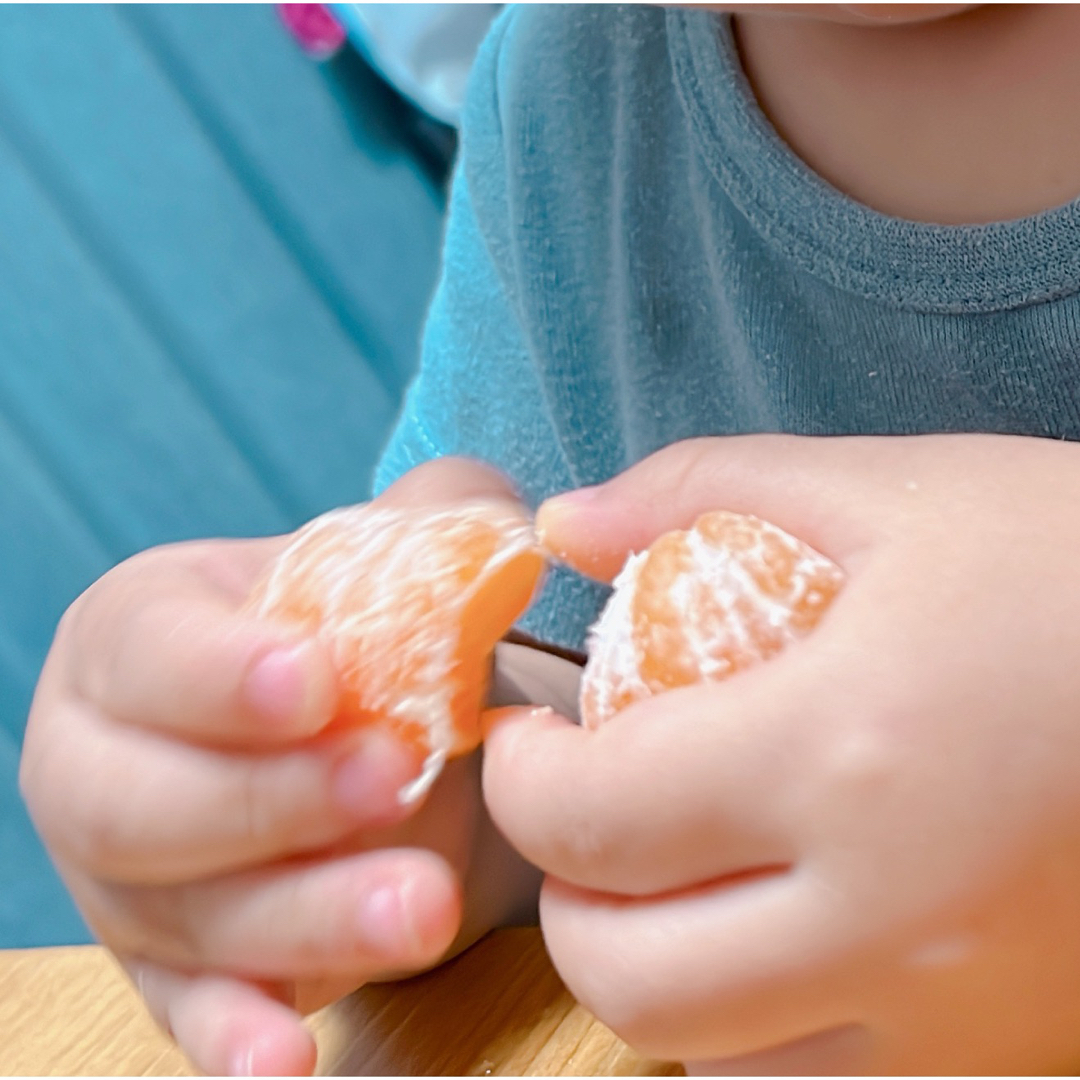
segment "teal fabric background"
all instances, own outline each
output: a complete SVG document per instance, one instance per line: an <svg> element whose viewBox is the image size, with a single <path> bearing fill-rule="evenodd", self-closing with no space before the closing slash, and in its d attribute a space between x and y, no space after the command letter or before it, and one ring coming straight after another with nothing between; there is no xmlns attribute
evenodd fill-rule
<svg viewBox="0 0 1080 1080"><path fill-rule="evenodd" d="M409 140L406 107L350 53L319 66L303 55L268 5L54 6L0 6L0 947L80 941L88 936L30 827L17 792L18 752L34 682L57 621L67 604L110 566L145 546L197 536L261 534L289 529L324 509L368 496L376 452L385 441L416 358L420 326L437 268L444 194L426 148Z"/></svg>

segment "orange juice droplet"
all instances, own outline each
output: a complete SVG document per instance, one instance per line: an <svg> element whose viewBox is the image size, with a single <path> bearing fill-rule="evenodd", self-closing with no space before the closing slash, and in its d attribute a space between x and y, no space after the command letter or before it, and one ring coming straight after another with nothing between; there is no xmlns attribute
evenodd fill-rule
<svg viewBox="0 0 1080 1080"><path fill-rule="evenodd" d="M427 791L448 758L469 752L481 742L480 719L494 646L528 605L541 579L544 563L526 511L506 501L474 500L443 509L395 508L372 503L330 511L304 526L254 589L247 603L257 614L298 625L327 643L337 672L339 695L334 725L379 725L412 746L425 761L419 777L401 792L402 801L412 801Z"/></svg>
<svg viewBox="0 0 1080 1080"><path fill-rule="evenodd" d="M701 516L690 530L663 534L644 552L631 556L614 583L614 593L589 635L589 659L582 679L580 707L583 725L594 729L627 705L673 688L722 679L770 657L813 629L843 585L844 574L835 563L781 529L755 517L717 510Z"/></svg>

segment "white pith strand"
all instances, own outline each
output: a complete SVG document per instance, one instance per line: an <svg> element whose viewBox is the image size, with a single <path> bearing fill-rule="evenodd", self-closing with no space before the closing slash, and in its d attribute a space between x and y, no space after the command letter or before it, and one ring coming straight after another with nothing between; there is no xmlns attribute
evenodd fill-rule
<svg viewBox="0 0 1080 1080"><path fill-rule="evenodd" d="M700 672L703 681L720 680L731 672L727 653L762 660L761 649L751 639L748 624L733 614L736 600L746 598L784 646L803 636L791 623L791 610L805 595L809 582L823 571L841 578L841 570L812 548L774 526L754 521L763 534L752 548L735 555L728 549L710 544L696 528L685 533L693 573L679 574L672 582L669 595L677 611L693 611L692 594L702 584L729 614L718 635L699 620L687 619L682 625L690 664ZM650 696L657 688L649 687L640 676L643 654L633 635L633 605L638 579L649 555L648 551L632 555L614 582L614 592L589 633L588 646L589 659L582 680L582 695L595 701L595 713L585 723L595 727L611 716L615 699L628 697L633 700ZM774 597L763 592L746 566L766 563L765 534L781 539L785 547L797 555L791 586L785 595Z"/></svg>
<svg viewBox="0 0 1080 1080"><path fill-rule="evenodd" d="M640 663L632 636L632 604L638 577L648 556L647 551L631 555L613 583L613 591L595 624L589 629L587 644L588 659L583 675L581 691L582 700L589 696L596 702L594 712L582 716L585 726L592 727L612 712L614 695L626 689L636 697L646 695L649 691L638 675Z"/></svg>

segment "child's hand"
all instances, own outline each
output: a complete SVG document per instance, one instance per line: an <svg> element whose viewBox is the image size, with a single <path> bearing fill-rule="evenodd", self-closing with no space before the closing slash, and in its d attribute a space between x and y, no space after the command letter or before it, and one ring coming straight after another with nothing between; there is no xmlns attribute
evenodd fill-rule
<svg viewBox="0 0 1080 1080"><path fill-rule="evenodd" d="M495 820L521 852L548 873L540 911L547 944L568 985L598 1016L642 1051L736 1073L1017 1073L1075 1069L1080 1058L1080 446L994 436L806 439L770 436L693 441L668 448L606 485L542 512L549 542L598 575L611 577L627 552L717 506L760 515L806 541L845 567L849 581L817 629L785 653L722 684L682 689L629 708L594 732L555 716L514 717L492 730L485 758L485 791Z"/></svg>
<svg viewBox="0 0 1080 1080"><path fill-rule="evenodd" d="M134 978L152 1011L196 1064L207 1073L307 1073L314 1067L314 1047L299 1015L370 980L435 964L456 943L467 943L535 895L535 874L510 853L481 808L478 755L451 763L420 809L407 819L396 794L415 768L414 758L385 736L363 732L319 734L331 716L333 674L322 646L238 611L254 580L288 538L182 544L149 551L119 566L88 590L65 615L41 677L26 734L21 782L32 816L88 923ZM446 459L415 470L387 492L381 501L418 504L509 492L501 478L476 464Z"/></svg>

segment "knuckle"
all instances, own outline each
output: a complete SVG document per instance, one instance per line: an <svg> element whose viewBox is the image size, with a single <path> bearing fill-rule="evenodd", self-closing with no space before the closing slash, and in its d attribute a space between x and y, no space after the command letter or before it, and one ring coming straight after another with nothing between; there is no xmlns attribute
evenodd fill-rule
<svg viewBox="0 0 1080 1080"><path fill-rule="evenodd" d="M657 1003L648 999L641 991L643 981L641 972L628 970L621 964L610 964L606 969L600 968L584 974L578 981L579 989L577 995L598 1019L630 1045L639 1048L650 1042L657 1026L654 1015L657 1010Z"/></svg>
<svg viewBox="0 0 1080 1080"><path fill-rule="evenodd" d="M214 923L213 913L206 908L203 897L207 887L200 883L186 883L175 886L113 885L104 893L105 907L98 903L98 922L109 929L102 937L114 951L183 967L198 967L210 964L215 957L206 942L212 935Z"/></svg>
<svg viewBox="0 0 1080 1080"><path fill-rule="evenodd" d="M43 832L41 823L44 819L44 809L43 800L49 790L40 780L41 771L38 754L34 750L34 744L28 736L19 764L18 779L18 787L20 795L39 833Z"/></svg>
<svg viewBox="0 0 1080 1080"><path fill-rule="evenodd" d="M484 796L493 820L512 845L541 870L578 883L583 872L594 871L610 859L611 843L605 832L603 808L596 805L592 785L583 782L576 767L545 752L527 734L502 731L484 746Z"/></svg>
<svg viewBox="0 0 1080 1080"><path fill-rule="evenodd" d="M38 699L32 706L29 715L20 758L18 776L18 783L20 794L33 816L38 808L40 799L49 792L48 785L43 782L44 760L44 753L47 743L40 730L43 723L45 706L41 704L39 687Z"/></svg>
<svg viewBox="0 0 1080 1080"><path fill-rule="evenodd" d="M246 843L253 848L261 850L278 830L279 823L274 812L274 794L261 760L252 757L245 762L239 777L239 805L243 836Z"/></svg>
<svg viewBox="0 0 1080 1080"><path fill-rule="evenodd" d="M704 1036L712 1046L712 1052L725 1056L746 1051L746 1040L774 1013L778 998L774 987L755 975L723 973L721 954L711 957L720 973L705 980L693 964L673 964L671 958L660 954L663 942L650 949L647 942L615 941L613 934L604 953L562 955L550 949L554 963L574 997L624 1042L646 1057L663 1060L686 1058L688 1042L699 1046Z"/></svg>
<svg viewBox="0 0 1080 1080"><path fill-rule="evenodd" d="M715 484L716 464L715 450L718 440L713 437L698 437L671 444L658 452L657 457L664 472L668 474L665 486L669 492L692 499L703 491L709 492Z"/></svg>
<svg viewBox="0 0 1080 1080"><path fill-rule="evenodd" d="M159 887L155 889L156 902L153 917L148 923L152 938L165 955L170 957L174 963L193 965L197 967L213 967L233 960L245 941L246 930L231 924L227 888L200 882L188 882L175 887Z"/></svg>
<svg viewBox="0 0 1080 1080"><path fill-rule="evenodd" d="M138 856L142 848L135 842L146 824L141 814L131 812L130 807L148 805L138 779L128 772L124 763L103 754L91 761L61 760L61 755L55 753L39 783L49 791L42 793L42 801L48 803L45 816L51 824L45 831L48 846L85 874L104 880L139 880L147 869Z"/></svg>
<svg viewBox="0 0 1080 1080"><path fill-rule="evenodd" d="M635 995L635 999L626 1003L623 1007L621 1015L615 1015L602 1021L626 1043L645 1056L661 1059L680 1056L678 1050L672 1047L672 1018L670 1006L665 1007L658 1001L642 1001L640 995Z"/></svg>
<svg viewBox="0 0 1080 1080"><path fill-rule="evenodd" d="M51 848L54 842L56 814L52 811L58 800L49 776L49 766L40 749L40 742L32 732L28 731L19 765L18 778L19 793L36 830L46 845Z"/></svg>
<svg viewBox="0 0 1080 1080"><path fill-rule="evenodd" d="M83 805L85 786L94 782L85 770L72 768L73 762L65 747L55 745L41 727L42 717L34 715L28 726L19 768L18 781L20 793L30 817L40 837L51 854L69 855L80 866L84 861L79 850L79 840L87 830L94 828L93 818Z"/></svg>
<svg viewBox="0 0 1080 1080"><path fill-rule="evenodd" d="M625 785L618 772L618 764L597 750L581 746L574 757L525 737L500 740L497 761L485 761L485 798L495 823L522 855L541 870L578 885L600 887L625 855L623 808L608 796Z"/></svg>
<svg viewBox="0 0 1080 1080"><path fill-rule="evenodd" d="M687 1028L695 1026L693 1013L702 1008L700 1003L687 1000L687 994L663 962L650 964L645 956L643 962L633 966L625 963L610 965L601 983L589 989L596 1005L591 1011L621 1039L643 1055L658 1059L680 1057L680 1041L685 1038ZM711 1026L719 1021L710 1011L708 1022Z"/></svg>
<svg viewBox="0 0 1080 1080"><path fill-rule="evenodd" d="M116 678L115 630L122 625L130 627L139 613L145 609L146 597L142 595L132 611L129 598L137 594L138 569L151 560L152 552L141 552L113 568L92 584L74 601L61 618L54 641L53 651L63 658L67 679L74 690L83 700L91 702L106 702Z"/></svg>
<svg viewBox="0 0 1080 1080"><path fill-rule="evenodd" d="M128 871L128 855L130 846L129 827L125 822L123 814L118 813L111 794L106 792L103 785L94 784L82 789L76 826L66 831L57 841L65 855L85 872L101 878L122 878Z"/></svg>
<svg viewBox="0 0 1080 1080"><path fill-rule="evenodd" d="M834 737L823 742L821 748L819 788L832 799L841 793L846 801L860 803L880 797L889 784L890 777L894 770L897 751L886 731L887 725L867 721L866 716L845 726Z"/></svg>
<svg viewBox="0 0 1080 1080"><path fill-rule="evenodd" d="M206 541L188 541L174 548L194 575L238 602L247 596L255 579L269 560L290 539L287 535L249 539L222 539Z"/></svg>
<svg viewBox="0 0 1080 1080"><path fill-rule="evenodd" d="M553 963L575 999L621 1039L640 1052L650 1051L670 1033L671 1017L665 1003L671 999L671 987L660 987L650 978L648 966L634 950L626 947L606 949L601 953L587 945L564 943L551 929L550 920L544 920L545 937Z"/></svg>
<svg viewBox="0 0 1080 1080"><path fill-rule="evenodd" d="M220 798L230 807L237 845L245 851L247 860L260 859L285 850L306 850L330 841L340 833L340 818L333 808L331 789L333 760L318 748L289 750L279 755L244 754L235 756L236 779L231 777Z"/></svg>
<svg viewBox="0 0 1080 1080"><path fill-rule="evenodd" d="M598 803L593 790L585 786L578 786L563 799L559 813L537 815L531 825L534 831L524 852L542 869L576 885L602 888L619 861L622 848L610 818L611 811ZM544 832L537 832L542 825Z"/></svg>
<svg viewBox="0 0 1080 1080"><path fill-rule="evenodd" d="M68 649L73 639L78 639L78 629L85 603L85 592L80 597L76 598L61 615L54 633L50 649L50 657L54 658Z"/></svg>
<svg viewBox="0 0 1080 1080"><path fill-rule="evenodd" d="M615 861L616 847L611 836L596 817L585 812L576 814L569 818L553 843L551 857L562 876L576 884L594 884L603 880Z"/></svg>

